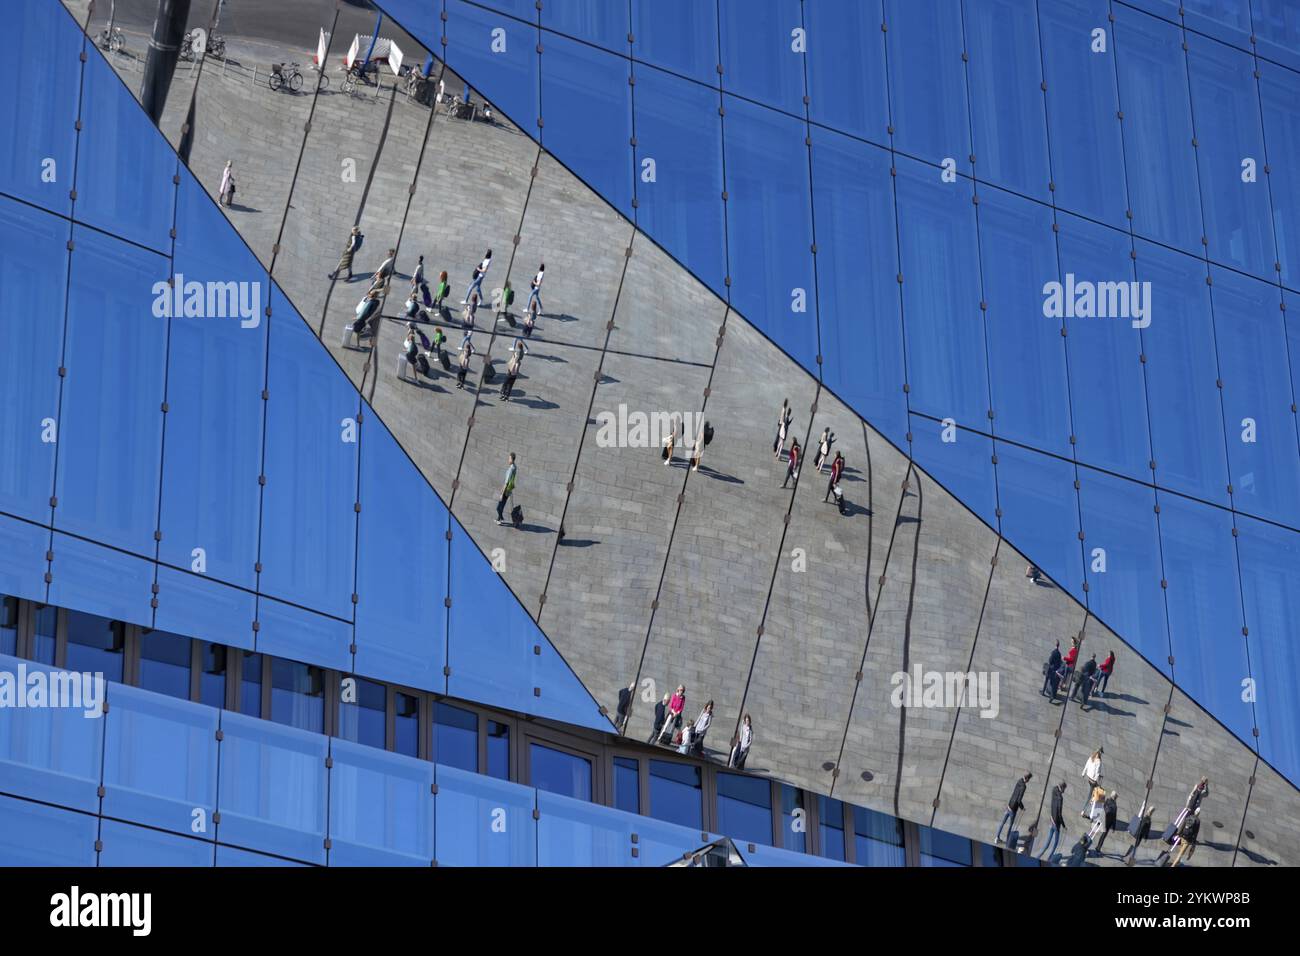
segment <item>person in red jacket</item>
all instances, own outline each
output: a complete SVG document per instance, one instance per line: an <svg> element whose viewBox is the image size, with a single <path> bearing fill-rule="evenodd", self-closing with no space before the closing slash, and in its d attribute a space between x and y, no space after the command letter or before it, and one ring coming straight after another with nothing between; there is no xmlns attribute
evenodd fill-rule
<svg viewBox="0 0 1300 956"><path fill-rule="evenodd" d="M824 497L824 502L829 501L835 487L839 482L844 469L844 460L841 452L837 451L835 459L833 461L829 480L826 493Z"/></svg>
<svg viewBox="0 0 1300 956"><path fill-rule="evenodd" d="M1104 695L1110 676L1112 675L1115 662L1115 655L1113 651L1109 651L1108 655L1100 666L1100 672L1099 677L1100 687L1099 692Z"/></svg>
<svg viewBox="0 0 1300 956"><path fill-rule="evenodd" d="M788 457L788 465L786 477L783 483L783 488L787 487L790 478L793 477L797 483L799 461L801 454L801 449L796 438L792 442Z"/></svg>
<svg viewBox="0 0 1300 956"><path fill-rule="evenodd" d="M1065 669L1065 674L1061 681L1061 685L1065 690L1068 696L1071 689L1070 684L1074 671L1076 662L1080 649L1078 638L1072 636L1070 647L1063 660L1063 664Z"/></svg>

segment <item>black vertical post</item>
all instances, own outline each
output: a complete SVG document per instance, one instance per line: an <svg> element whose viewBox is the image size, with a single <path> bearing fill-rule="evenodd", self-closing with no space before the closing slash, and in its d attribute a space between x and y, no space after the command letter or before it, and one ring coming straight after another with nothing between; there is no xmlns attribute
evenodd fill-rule
<svg viewBox="0 0 1300 956"><path fill-rule="evenodd" d="M157 127L160 123L189 15L190 0L158 0L158 7L148 48L140 95L142 105Z"/></svg>

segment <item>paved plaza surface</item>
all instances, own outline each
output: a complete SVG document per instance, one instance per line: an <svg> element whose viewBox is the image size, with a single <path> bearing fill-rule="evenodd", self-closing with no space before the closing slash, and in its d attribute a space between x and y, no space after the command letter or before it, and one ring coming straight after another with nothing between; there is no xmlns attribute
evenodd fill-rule
<svg viewBox="0 0 1300 956"><path fill-rule="evenodd" d="M708 699L716 704L705 753L723 762L743 714L752 717L756 739L747 770L989 843L1016 777L1033 772L1019 833L1037 821L1042 846L1051 786L1066 781L1064 855L1084 830L1082 765L1094 749L1104 749L1104 787L1119 791L1122 823L1148 798L1168 820L1203 773L1213 781L1195 866L1241 864L1300 863L1300 816L1293 788L1063 590L1025 577L1028 561L924 472L504 118L469 121L431 110L392 85L312 94L313 73L300 94L274 93L250 70L276 42L256 33L232 38L230 59L183 66L176 73L161 127L173 145L194 102L193 172L214 197L225 161L234 162L239 193L225 213L316 336L484 553L504 548L503 580L612 718L620 687L638 685L626 736L646 740L656 699L684 683L691 720ZM420 319L422 333L444 330L453 371L404 374L405 301L418 255L432 286L446 269L453 290L444 310ZM1054 643L1083 635L1082 661L1116 652L1116 675L1108 692L1084 707L1042 695L1043 665ZM915 670L998 674L997 707L895 705L895 674ZM699 470L687 467L692 435L662 460L663 427L636 441L606 441L600 423L621 410L713 425ZM500 391L534 272L546 262L542 312L509 400ZM389 248L397 255L377 332L356 341L344 331ZM829 427L846 459L844 515L826 500L828 477L813 465L819 435ZM495 507L509 451L517 455L521 530L497 524ZM772 446L783 398L793 409L789 435L807 450L796 480ZM484 303L468 328L461 306L472 269L491 248ZM351 278L330 278L353 224L366 235ZM454 358L468 331L476 351L461 389ZM109 57L133 93L139 90L138 60ZM1109 837L1102 863L1115 866L1130 842L1122 831ZM492 304L507 281L516 294L509 312Z"/></svg>

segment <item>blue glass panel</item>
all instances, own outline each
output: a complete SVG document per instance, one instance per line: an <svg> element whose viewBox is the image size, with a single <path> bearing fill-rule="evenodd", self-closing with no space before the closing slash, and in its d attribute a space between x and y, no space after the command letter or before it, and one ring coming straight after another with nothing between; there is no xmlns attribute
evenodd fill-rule
<svg viewBox="0 0 1300 956"><path fill-rule="evenodd" d="M961 426L987 428L988 395L984 321L979 306L981 300L976 219L970 182L966 180L942 183L939 169L900 157L895 158L901 271L903 278L903 312L908 348L908 369L912 410L955 419Z"/></svg>
<svg viewBox="0 0 1300 956"><path fill-rule="evenodd" d="M141 554L153 554L163 422L164 369L166 358L166 324L152 313L156 283L165 282L169 268L166 259L107 236L77 226L71 273L63 397L59 431L56 520L59 526Z"/></svg>
<svg viewBox="0 0 1300 956"><path fill-rule="evenodd" d="M806 831L808 820L803 791L786 784L779 784L782 817L780 840L785 849L799 853L806 852Z"/></svg>
<svg viewBox="0 0 1300 956"><path fill-rule="evenodd" d="M324 863L327 737L223 711L219 800L221 818L218 833L220 842L261 849L300 860Z"/></svg>
<svg viewBox="0 0 1300 956"><path fill-rule="evenodd" d="M45 555L49 541L49 531L40 527L0 515L0 593L35 600L44 600L46 589L44 578L46 568Z"/></svg>
<svg viewBox="0 0 1300 956"><path fill-rule="evenodd" d="M9 136L0 148L0 191L41 205L66 215L72 205L69 192L75 165L76 133L81 67L78 60L83 38L72 18L56 3L25 3L10 10L11 75L13 80L10 94L0 105L0 128L23 133Z"/></svg>
<svg viewBox="0 0 1300 956"><path fill-rule="evenodd" d="M1234 506L1241 511L1278 520L1295 527L1300 524L1300 455L1298 451L1285 325L1277 288L1224 269L1212 267L1212 297L1216 327L1229 465L1234 493Z"/></svg>
<svg viewBox="0 0 1300 956"><path fill-rule="evenodd" d="M697 830L702 827L701 767L695 765L659 760L650 760L650 801L649 814L656 819Z"/></svg>
<svg viewBox="0 0 1300 956"><path fill-rule="evenodd" d="M726 91L799 116L803 116L804 74L804 47L796 31L802 30L801 3L797 0L717 0L723 87Z"/></svg>
<svg viewBox="0 0 1300 956"><path fill-rule="evenodd" d="M449 617L448 695L607 731L610 725L590 695L516 599L507 590L503 582L459 523L453 520L451 560L452 605Z"/></svg>
<svg viewBox="0 0 1300 956"><path fill-rule="evenodd" d="M983 269L990 383L997 436L1063 455L1069 456L1070 414L1063 320L1043 315L1043 284L1059 278L1050 208L1000 190L989 190L982 195L979 210L979 227ZM923 339L916 348L928 348Z"/></svg>
<svg viewBox="0 0 1300 956"><path fill-rule="evenodd" d="M359 400L355 388L276 287L272 294L267 414L262 520L261 591L346 619L351 619L356 525L357 446L355 421Z"/></svg>
<svg viewBox="0 0 1300 956"><path fill-rule="evenodd" d="M831 867L848 865L841 862L801 852L760 845L756 845L752 851L746 846L738 848L747 864L752 867L779 867L783 868L798 867Z"/></svg>
<svg viewBox="0 0 1300 956"><path fill-rule="evenodd" d="M880 28L880 4L864 4L859 0L818 0L804 5L804 18L807 31L807 77L810 120L880 144L888 143L889 109L887 79L885 67L885 34Z"/></svg>
<svg viewBox="0 0 1300 956"><path fill-rule="evenodd" d="M559 36L546 36L542 85L545 125L542 139L545 147L623 215L632 216L632 88L628 83L630 63L626 59L595 50L585 44Z"/></svg>
<svg viewBox="0 0 1300 956"><path fill-rule="evenodd" d="M102 847L99 856L99 866L107 867L211 867L214 863L214 843L200 839L179 836L105 819L100 832Z"/></svg>
<svg viewBox="0 0 1300 956"><path fill-rule="evenodd" d="M181 700L189 700L191 679L192 643L189 638L158 630L142 629L140 635L139 686L146 690Z"/></svg>
<svg viewBox="0 0 1300 956"><path fill-rule="evenodd" d="M717 113L719 98L714 90L644 66L637 69L636 106L638 226L715 291L723 289L726 272L721 120ZM654 161L654 181L645 182L645 160Z"/></svg>
<svg viewBox="0 0 1300 956"><path fill-rule="evenodd" d="M728 96L726 100L725 152L732 305L803 367L813 369L818 352L817 309L812 248L813 237L808 152L803 121Z"/></svg>
<svg viewBox="0 0 1300 956"><path fill-rule="evenodd" d="M1150 428L1156 479L1160 486L1226 505L1227 461L1223 443L1223 416L1217 381L1219 376L1214 324L1204 262L1141 240L1137 244L1137 280L1151 283L1152 301L1159 304L1159 313L1142 333L1148 394L1151 403Z"/></svg>
<svg viewBox="0 0 1300 956"><path fill-rule="evenodd" d="M251 593L212 581L198 575L158 566L159 603L154 624L160 629L250 651L253 647L252 622L256 615L256 597Z"/></svg>
<svg viewBox="0 0 1300 956"><path fill-rule="evenodd" d="M352 624L266 598L262 598L258 608L259 630L257 634L257 649L261 652L345 671L351 669L350 645L352 638Z"/></svg>
<svg viewBox="0 0 1300 956"><path fill-rule="evenodd" d="M434 759L439 765L475 772L478 768L478 713L438 701L434 705Z"/></svg>
<svg viewBox="0 0 1300 956"><path fill-rule="evenodd" d="M1253 30L1257 36L1257 48L1259 55L1285 64L1293 69L1300 69L1300 8L1291 0L1251 0Z"/></svg>
<svg viewBox="0 0 1300 956"><path fill-rule="evenodd" d="M631 834L640 826L640 819L620 811L541 790L536 794L540 819L538 826L538 866L578 866L619 867L636 865L632 852ZM636 847L639 855L642 846L638 843Z"/></svg>
<svg viewBox="0 0 1300 956"><path fill-rule="evenodd" d="M84 695L79 706L0 706L0 777L6 792L93 813L98 811L97 788L100 782L103 728L102 699L87 709ZM55 669L9 657L0 657L0 688L16 702L38 704L37 687L43 691L46 704L50 703L50 676ZM103 684L82 689L101 696L105 689Z"/></svg>
<svg viewBox="0 0 1300 956"><path fill-rule="evenodd" d="M110 690L110 706L105 731L103 814L164 829L211 838L217 795L218 745L216 738L219 711L201 705L175 699L115 683ZM201 822L203 830L193 829Z"/></svg>
<svg viewBox="0 0 1300 956"><path fill-rule="evenodd" d="M1164 493L1160 497L1160 526L1167 583L1168 614L1176 684L1243 741L1250 741L1253 722L1250 705L1241 700L1242 681L1251 676L1242 629L1236 553L1232 536L1233 521L1227 511Z"/></svg>
<svg viewBox="0 0 1300 956"><path fill-rule="evenodd" d="M1265 135L1269 154L1270 171L1265 184L1270 191L1273 209L1272 216L1282 280L1291 288L1300 287L1300 125L1295 119L1297 104L1300 100L1300 75L1262 60L1257 66L1260 72L1259 89ZM1300 33L1300 8L1296 8L1297 30Z"/></svg>
<svg viewBox="0 0 1300 956"><path fill-rule="evenodd" d="M530 770L529 782L540 791L559 794L576 799L590 801L592 797L592 766L590 760L533 742L529 747Z"/></svg>
<svg viewBox="0 0 1300 956"><path fill-rule="evenodd" d="M17 635L19 624L19 610L18 599L13 596L0 593L0 655L11 657L16 656Z"/></svg>
<svg viewBox="0 0 1300 956"><path fill-rule="evenodd" d="M437 771L436 823L437 827L436 847L438 864L456 866L535 866L537 861L537 824L533 817L537 793L531 788L439 765Z"/></svg>
<svg viewBox="0 0 1300 956"><path fill-rule="evenodd" d="M90 52L84 66L81 118L82 127L77 145L75 215L78 221L104 229L131 241L163 252L170 249L175 187L173 180L179 162L174 152L103 57ZM141 304L148 303L147 286L132 290ZM103 283L101 290L113 287Z"/></svg>
<svg viewBox="0 0 1300 956"><path fill-rule="evenodd" d="M434 857L434 764L335 739L331 743L332 766L330 780L330 866L389 865L429 866Z"/></svg>
<svg viewBox="0 0 1300 956"><path fill-rule="evenodd" d="M613 805L618 809L628 813L640 814L640 774L639 763L636 759L615 756L613 760Z"/></svg>
<svg viewBox="0 0 1300 956"><path fill-rule="evenodd" d="M1195 254L1201 252L1202 225L1186 66L1180 27L1121 5L1114 7L1114 39L1118 60L1120 99L1125 128L1134 132L1124 138L1134 228L1137 233Z"/></svg>
<svg viewBox="0 0 1300 956"><path fill-rule="evenodd" d="M324 725L324 675L318 667L302 663L271 657L271 711L268 719L296 728L322 734Z"/></svg>
<svg viewBox="0 0 1300 956"><path fill-rule="evenodd" d="M194 567L195 549L202 549L206 574L245 587L255 587L261 462L266 333L264 310L268 302L269 285L265 271L189 171L183 171L179 190L174 268L185 295L204 296L201 315L173 315L169 325L168 405L162 495L160 559L181 567Z"/></svg>
<svg viewBox="0 0 1300 956"><path fill-rule="evenodd" d="M966 45L969 56L971 127L976 173L983 180L995 182L1030 196L1049 201L1048 184L1050 180L1047 133L1036 7L1018 0L983 0L963 4Z"/></svg>
<svg viewBox="0 0 1300 956"><path fill-rule="evenodd" d="M59 615L59 608L51 606L38 604L32 610L32 618L33 630L29 656L34 660L52 666L55 658Z"/></svg>
<svg viewBox="0 0 1300 956"><path fill-rule="evenodd" d="M1086 574L1089 585L1089 609L1153 665L1170 677L1168 659L1170 649L1161 580L1160 542L1155 511L1155 494L1150 488L1083 467L1079 473ZM1095 549L1104 549L1104 555L1098 556Z"/></svg>
<svg viewBox="0 0 1300 956"><path fill-rule="evenodd" d="M855 853L855 862L861 866L901 867L905 865L905 855L903 845L902 823L897 818L865 808L852 806Z"/></svg>
<svg viewBox="0 0 1300 956"><path fill-rule="evenodd" d="M53 577L49 589L48 602L56 606L78 608L90 613L117 620L146 625L151 622L152 611L149 604L155 566L150 562L64 534L54 533L52 546L55 557L52 567Z"/></svg>
<svg viewBox="0 0 1300 956"><path fill-rule="evenodd" d="M729 773L720 773L717 778L717 799L718 829L725 835L739 842L768 843L772 841L771 781L765 778Z"/></svg>
<svg viewBox="0 0 1300 956"><path fill-rule="evenodd" d="M844 805L841 801L818 794L820 855L829 859L841 861L845 860Z"/></svg>
<svg viewBox="0 0 1300 956"><path fill-rule="evenodd" d="M1038 6L1047 94L1049 129L1056 202L1067 208L1127 230L1124 158L1114 64L1108 0L1055 0ZM1106 51L1093 52L1092 30L1106 31Z"/></svg>
<svg viewBox="0 0 1300 956"><path fill-rule="evenodd" d="M827 386L897 445L903 445L907 428L903 343L899 292L894 269L898 259L889 153L818 127L812 129L813 151L814 210L819 240L817 263L823 378Z"/></svg>
<svg viewBox="0 0 1300 956"><path fill-rule="evenodd" d="M238 697L238 708L240 713L255 717L262 717L262 691L264 660L262 655L244 651L242 657L242 667Z"/></svg>
<svg viewBox="0 0 1300 956"><path fill-rule="evenodd" d="M95 842L98 830L98 821L96 817L7 797L0 795L0 866L48 867L65 866L93 867L96 862Z"/></svg>
<svg viewBox="0 0 1300 956"><path fill-rule="evenodd" d="M1064 589L1082 600L1083 568L1079 537L1078 499L1074 491L1075 470L1071 462L1003 442L996 442L997 476L1002 514L1002 534L1011 544Z"/></svg>
<svg viewBox="0 0 1300 956"><path fill-rule="evenodd" d="M897 149L935 164L952 157L959 171L970 172L970 140L966 67L961 58L964 48L961 5L944 0L884 0L890 86Z"/></svg>
<svg viewBox="0 0 1300 956"><path fill-rule="evenodd" d="M1209 258L1268 279L1274 276L1275 251L1270 217L1267 177L1257 175L1265 154L1258 89L1254 77L1255 61L1251 54L1188 31L1186 42L1191 94L1198 137L1198 165ZM1243 182L1243 161L1250 157L1256 165L1255 182Z"/></svg>
<svg viewBox="0 0 1300 956"><path fill-rule="evenodd" d="M440 17L444 4L435 0L434 4L426 0L379 0L375 5L396 21L428 50L439 50L438 39L443 35L443 29ZM535 20L534 5L526 0L491 0L486 6L509 13L514 13L516 9L530 21Z"/></svg>
<svg viewBox="0 0 1300 956"><path fill-rule="evenodd" d="M488 719L486 739L487 761L486 774L501 779L510 779L510 725Z"/></svg>
<svg viewBox="0 0 1300 956"><path fill-rule="evenodd" d="M716 4L694 0L632 0L634 54L638 59L684 75L703 83L716 85L718 81L716 70L719 60L717 11ZM643 71L637 70L638 84Z"/></svg>
<svg viewBox="0 0 1300 956"><path fill-rule="evenodd" d="M120 622L75 610L64 610L66 638L64 667L69 671L102 675L103 679L116 682L122 681L125 655L125 629Z"/></svg>
<svg viewBox="0 0 1300 956"><path fill-rule="evenodd" d="M930 867L972 866L971 840L943 831L923 826L919 828L921 865Z"/></svg>
<svg viewBox="0 0 1300 956"><path fill-rule="evenodd" d="M911 422L912 449L916 464L992 528L998 528L996 477L992 462L993 444L987 435L960 428L947 429L942 423L913 414ZM945 432L951 437L952 441L944 441Z"/></svg>
<svg viewBox="0 0 1300 956"><path fill-rule="evenodd" d="M6 450L0 461L0 511L40 521L49 521L56 443L44 439L57 437L52 430L47 434L46 420L57 421L59 393L58 367L61 363L65 281L67 272L69 224L48 214L0 196L0 339L7 343L0 353L0 406L7 410L0 422L0 447ZM27 135L12 137L14 142L27 142Z"/></svg>
<svg viewBox="0 0 1300 956"><path fill-rule="evenodd" d="M628 53L629 11L627 2L610 2L606 0L550 0L542 6L541 23L544 28L567 34L622 54ZM555 63L548 57L553 51L556 37L544 37L546 56L545 71L549 72Z"/></svg>
<svg viewBox="0 0 1300 956"><path fill-rule="evenodd" d="M1238 543L1252 677L1256 683L1255 714L1260 731L1259 746L1261 755L1294 783L1300 780L1300 722L1296 718L1295 676L1300 670L1300 536L1294 531L1240 517Z"/></svg>
<svg viewBox="0 0 1300 956"><path fill-rule="evenodd" d="M444 605L447 575L446 509L425 480L375 414L367 406L361 452L360 496L364 504L359 521L356 628L356 670L368 676L426 690L443 690L446 647L446 611ZM391 572L394 567L410 569L419 583ZM421 517L418 522L410 522L413 507Z"/></svg>
<svg viewBox="0 0 1300 956"><path fill-rule="evenodd" d="M302 867L306 864L281 858L225 846L218 844L216 848L216 867Z"/></svg>
<svg viewBox="0 0 1300 956"><path fill-rule="evenodd" d="M446 0L446 44L444 48L448 67L462 77L471 78L475 89L525 132L535 137L540 131L535 123L539 113L539 32L535 24L535 11L525 14L530 22L526 23L482 8L465 0Z"/></svg>
<svg viewBox="0 0 1300 956"><path fill-rule="evenodd" d="M1076 443L1075 450L1078 460L1141 480L1151 479L1145 391L1142 374L1140 330L1132 322L1176 321L1144 292L1140 297L1147 314L1141 319L1129 317L1136 314L1131 284L1134 277L1129 236L1072 216L1061 215L1059 239L1062 278L1061 303L1066 329Z"/></svg>
<svg viewBox="0 0 1300 956"><path fill-rule="evenodd" d="M347 689L347 681L352 681L351 694L341 693L338 707L339 737L345 740L383 750L386 743L386 702L387 690L385 685L356 677L347 677L343 683L343 688Z"/></svg>
<svg viewBox="0 0 1300 956"><path fill-rule="evenodd" d="M716 835L685 827L644 817L638 817L633 820L632 829L636 836L639 852L635 865L642 867L663 867L698 849L705 844L717 838Z"/></svg>
<svg viewBox="0 0 1300 956"><path fill-rule="evenodd" d="M1183 9L1184 22L1189 31L1194 30L1213 36L1244 49L1248 48L1251 34L1251 21L1250 0L1182 0L1179 4Z"/></svg>
<svg viewBox="0 0 1300 956"><path fill-rule="evenodd" d="M201 641L199 648L199 701L208 706L223 710L227 705L227 694L231 663L236 658L226 646Z"/></svg>

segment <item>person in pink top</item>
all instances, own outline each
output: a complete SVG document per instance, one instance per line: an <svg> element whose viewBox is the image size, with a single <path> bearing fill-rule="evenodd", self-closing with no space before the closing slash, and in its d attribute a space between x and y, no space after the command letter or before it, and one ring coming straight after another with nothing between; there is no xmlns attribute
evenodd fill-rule
<svg viewBox="0 0 1300 956"><path fill-rule="evenodd" d="M675 731L680 728L685 704L685 690L684 685L678 685L676 691L672 696L669 703L668 711L660 737L660 741L666 737L671 744Z"/></svg>

